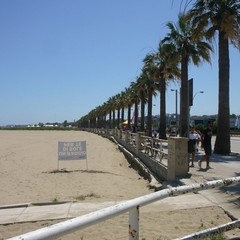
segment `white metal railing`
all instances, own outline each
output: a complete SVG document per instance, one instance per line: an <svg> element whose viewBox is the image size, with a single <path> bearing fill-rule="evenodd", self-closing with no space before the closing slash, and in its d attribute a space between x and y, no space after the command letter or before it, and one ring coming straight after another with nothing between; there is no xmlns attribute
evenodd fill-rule
<svg viewBox="0 0 240 240"><path fill-rule="evenodd" d="M194 184L177 187L170 188L166 189L143 196L130 200L125 201L116 205L93 212L85 215L81 216L68 220L34 231L18 236L8 239L11 240L39 240L54 239L58 237L62 236L74 231L79 230L124 213L129 211L129 240L139 240L139 208L143 206L165 198L198 191L232 184L240 181L240 177L234 177L220 180L210 181L203 183ZM235 223L234 228L237 224L239 223Z"/></svg>
<svg viewBox="0 0 240 240"><path fill-rule="evenodd" d="M182 238L178 238L174 240L188 240L204 238L208 237L213 234L225 232L230 230L236 228L240 227L240 219L239 219L232 222L215 227L213 227L209 229L204 230L193 234L188 235Z"/></svg>
<svg viewBox="0 0 240 240"><path fill-rule="evenodd" d="M160 161L162 161L162 159L168 155L168 140L161 139L149 137L147 136L141 136L144 140L142 144L142 146L144 149L144 153L151 157Z"/></svg>
<svg viewBox="0 0 240 240"><path fill-rule="evenodd" d="M136 133L130 133L129 136L129 144L135 147L136 147Z"/></svg>
<svg viewBox="0 0 240 240"><path fill-rule="evenodd" d="M168 155L168 140L167 140L156 138L151 137L141 134L140 138L144 140L143 141L140 146L144 149L143 153L149 156L150 157L160 161L162 161L162 159ZM137 134L129 131L125 131L121 130L121 135L117 137L122 140L123 140L130 145L135 148L137 148L136 143ZM114 137L114 130L110 129L96 129L98 130L93 129L90 131L97 133L101 135L113 135Z"/></svg>

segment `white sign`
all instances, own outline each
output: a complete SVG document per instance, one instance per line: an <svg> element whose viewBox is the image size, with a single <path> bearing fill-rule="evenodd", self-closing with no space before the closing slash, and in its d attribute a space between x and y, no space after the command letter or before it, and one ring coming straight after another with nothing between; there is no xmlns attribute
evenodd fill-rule
<svg viewBox="0 0 240 240"><path fill-rule="evenodd" d="M58 160L86 160L87 158L86 145L86 141L79 141L77 142L58 142Z"/></svg>

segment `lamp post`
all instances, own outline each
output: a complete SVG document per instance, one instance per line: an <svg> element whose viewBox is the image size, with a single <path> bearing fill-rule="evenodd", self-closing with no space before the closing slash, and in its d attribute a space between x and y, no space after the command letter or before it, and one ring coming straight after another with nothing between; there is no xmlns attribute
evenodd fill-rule
<svg viewBox="0 0 240 240"><path fill-rule="evenodd" d="M201 93L201 94L205 92L203 91L199 91L195 93L193 97L193 101L194 99L195 98L197 94Z"/></svg>
<svg viewBox="0 0 240 240"><path fill-rule="evenodd" d="M205 92L203 91L199 91L195 93L193 97L193 101L194 99L196 96L196 95L201 93L202 94ZM189 121L190 123L190 118L191 114L190 116L191 106L189 106Z"/></svg>
<svg viewBox="0 0 240 240"><path fill-rule="evenodd" d="M171 91L175 91L175 107L176 113L175 111L176 119L176 126L178 126L178 98L177 93L178 95L178 90L176 89L171 89Z"/></svg>

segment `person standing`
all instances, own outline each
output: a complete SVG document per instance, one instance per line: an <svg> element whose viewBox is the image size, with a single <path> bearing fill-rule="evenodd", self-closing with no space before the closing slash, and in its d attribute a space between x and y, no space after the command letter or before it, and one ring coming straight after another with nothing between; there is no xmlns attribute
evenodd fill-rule
<svg viewBox="0 0 240 240"><path fill-rule="evenodd" d="M197 144L201 139L200 135L198 133L195 129L195 127L191 126L191 128L189 134L189 154L190 152L192 156L191 160L191 163L190 167L194 167L195 155L197 147Z"/></svg>
<svg viewBox="0 0 240 240"><path fill-rule="evenodd" d="M206 169L209 169L210 167L209 162L210 164L210 158L212 154L212 148L211 144L212 134L212 123L213 122L209 121L208 122L207 128L204 131L202 137L202 145L204 149L205 155L203 155L201 159L198 162L199 167L201 168L201 165L203 161L206 161Z"/></svg>

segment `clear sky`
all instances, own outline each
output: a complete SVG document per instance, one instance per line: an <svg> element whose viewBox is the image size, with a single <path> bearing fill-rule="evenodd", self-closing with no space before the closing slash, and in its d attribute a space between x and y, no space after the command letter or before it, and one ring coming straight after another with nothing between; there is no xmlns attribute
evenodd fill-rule
<svg viewBox="0 0 240 240"><path fill-rule="evenodd" d="M107 101L111 97L119 93L140 75L143 64L142 61L146 54L157 50L159 41L166 36L168 29L164 26L168 21L176 22L181 0L124 0L119 1L107 0L0 0L0 81L1 85L0 104L0 125L15 124L32 124L52 122L76 121L96 107ZM201 90L205 92L197 94L194 100L194 105L191 109L191 114L203 115L216 114L218 109L218 55L217 48L212 58L212 65L204 64L197 68L192 65L189 66L189 78L194 78L194 94ZM236 114L240 114L239 97L240 84L239 77L239 52L231 47L230 59L231 63L230 82L230 112ZM167 113L175 113L175 95L171 88L179 89L179 85L173 85L168 88L166 96L167 106ZM159 96L154 101L153 114L159 114Z"/></svg>

